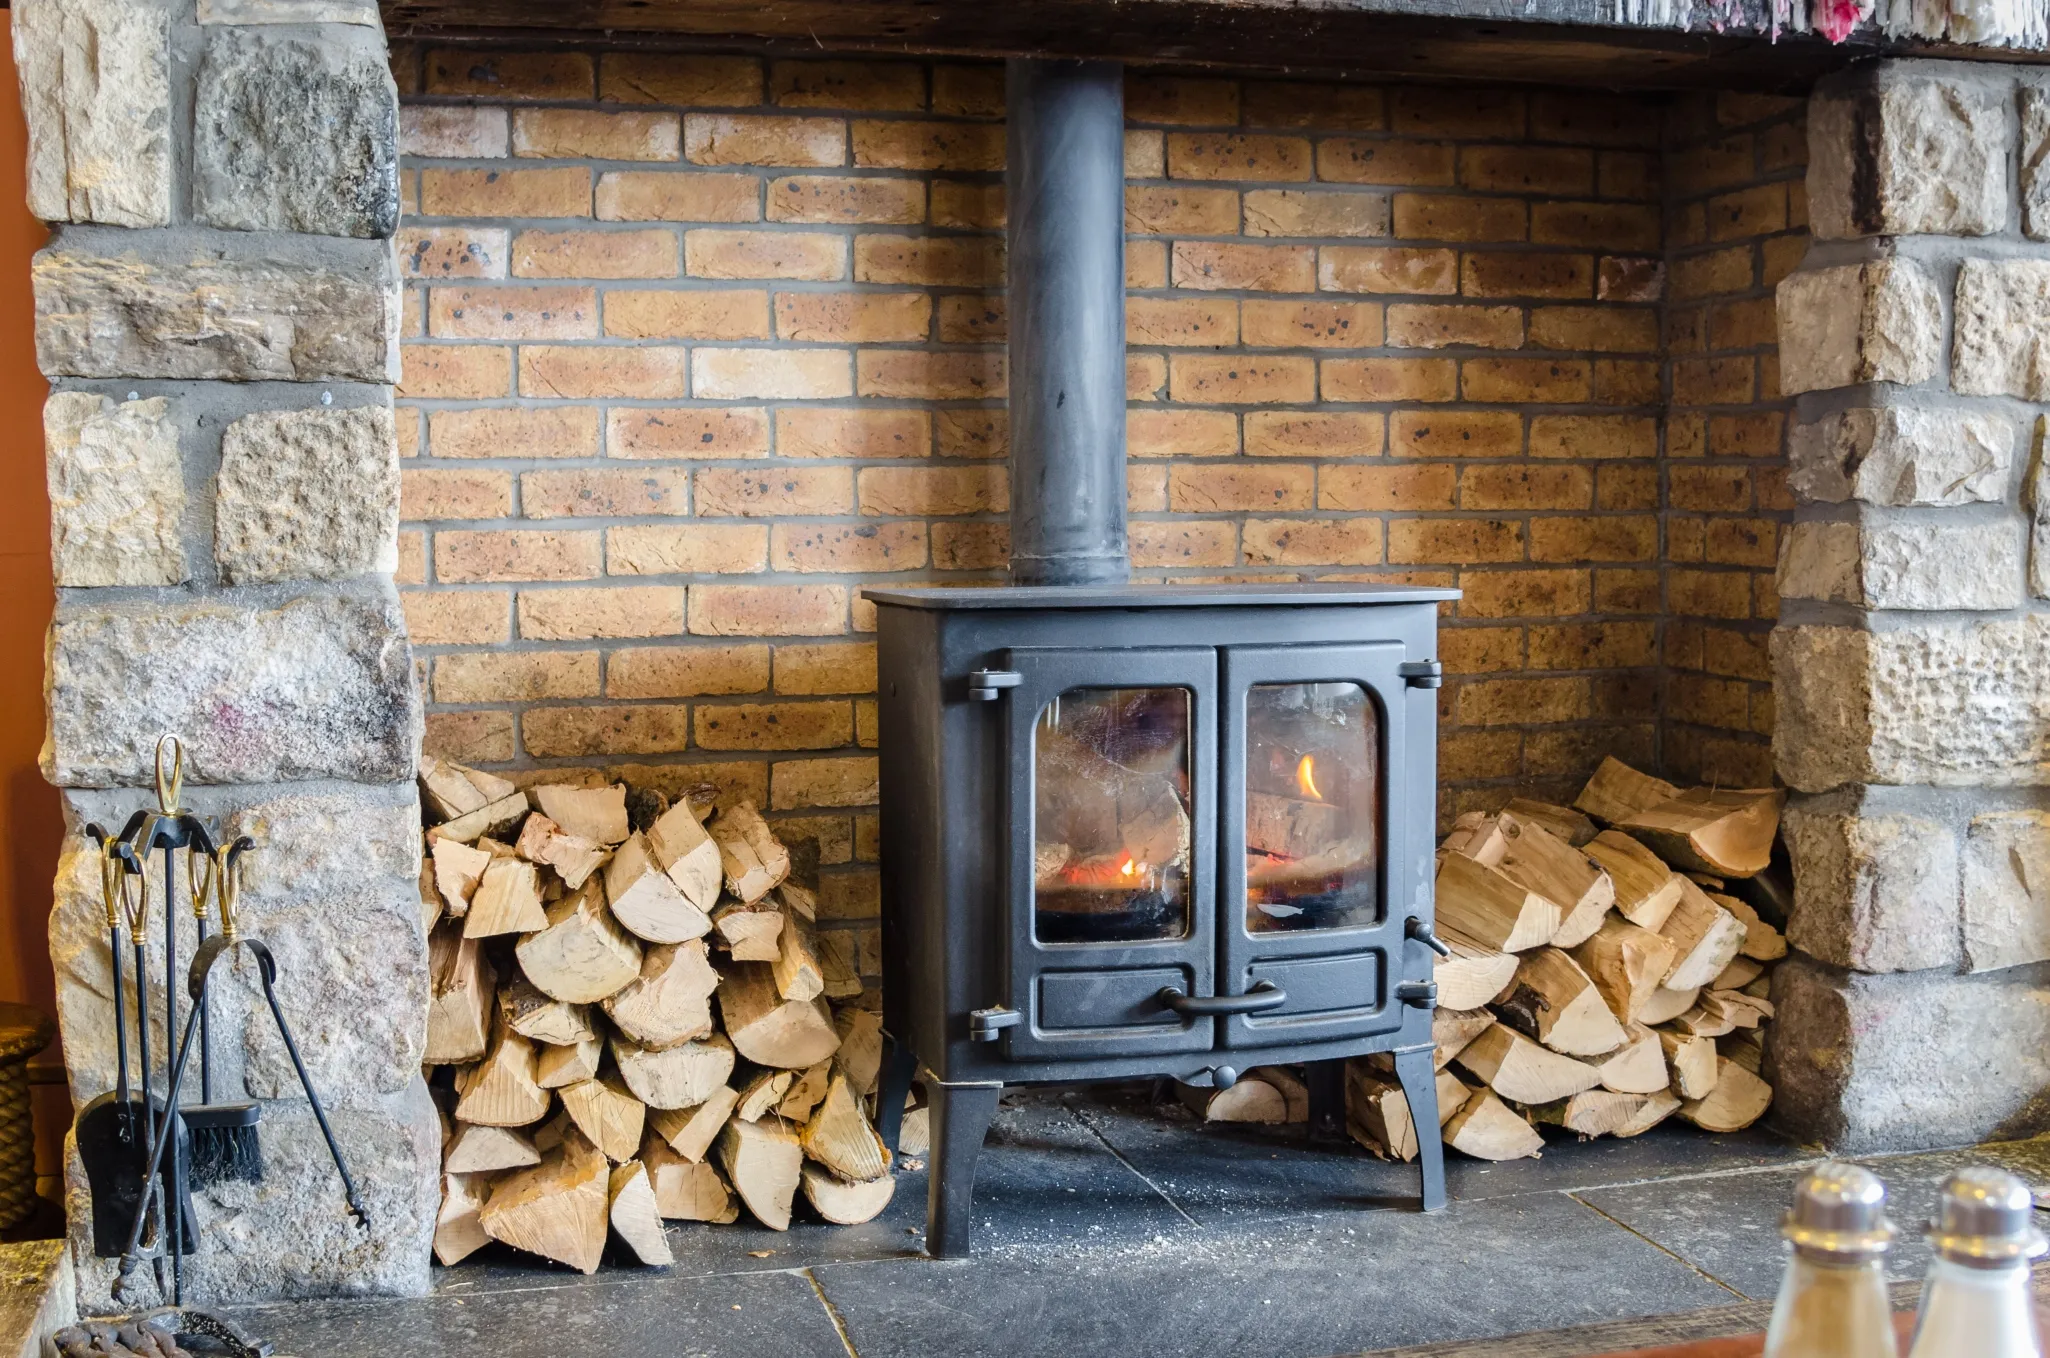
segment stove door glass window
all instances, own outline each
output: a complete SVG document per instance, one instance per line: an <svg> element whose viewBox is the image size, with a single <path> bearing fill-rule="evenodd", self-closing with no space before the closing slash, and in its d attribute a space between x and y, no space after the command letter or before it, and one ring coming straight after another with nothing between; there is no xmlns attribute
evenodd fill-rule
<svg viewBox="0 0 2050 1358"><path fill-rule="evenodd" d="M1379 921L1380 834L1379 715L1362 686L1349 682L1255 684L1248 690L1246 730L1246 928L1253 934L1366 926Z"/></svg>
<svg viewBox="0 0 2050 1358"><path fill-rule="evenodd" d="M1043 710L1035 726L1035 932L1041 943L1092 943L1184 938L1190 929L1192 692L1182 687L1069 688Z"/></svg>

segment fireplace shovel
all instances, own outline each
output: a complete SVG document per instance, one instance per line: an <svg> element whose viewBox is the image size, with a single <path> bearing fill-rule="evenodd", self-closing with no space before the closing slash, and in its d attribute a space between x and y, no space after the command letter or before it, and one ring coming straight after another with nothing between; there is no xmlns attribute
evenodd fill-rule
<svg viewBox="0 0 2050 1358"><path fill-rule="evenodd" d="M259 939L240 936L235 916L241 855L256 846L245 836L216 851L215 890L221 914L221 931L200 946L190 965L187 988L192 998L171 1071L164 1127L179 1126L178 1090L189 1059L214 965L224 953L238 947L246 948L256 960L266 1001L342 1182L349 1210L362 1230L369 1231L370 1222L275 993L278 968L268 947ZM146 1224L145 1215L139 1212L132 1226L115 1289L117 1299L130 1302L139 1299L134 1274L143 1259L141 1244ZM160 1135L152 1147L144 1181L157 1173L166 1138Z"/></svg>

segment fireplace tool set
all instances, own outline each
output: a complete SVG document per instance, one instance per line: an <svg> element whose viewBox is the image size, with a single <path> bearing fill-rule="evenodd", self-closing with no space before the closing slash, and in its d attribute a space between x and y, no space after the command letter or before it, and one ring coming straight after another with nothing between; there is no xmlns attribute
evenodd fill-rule
<svg viewBox="0 0 2050 1358"><path fill-rule="evenodd" d="M121 1259L115 1295L123 1301L141 1300L138 1273L145 1261L152 1265L159 1294L182 1306L183 1257L194 1252L198 1232L189 1193L193 1184L262 1180L264 1170L258 1131L261 1109L253 1102L215 1102L210 1037L209 990L216 963L239 947L254 957L266 1002L342 1181L350 1213L366 1231L369 1221L276 994L277 964L263 941L239 932L236 911L243 857L257 846L247 835L223 844L213 825L181 806L184 748L177 736L165 735L156 749L157 809L137 811L117 835L94 823L85 828L96 846L109 939L116 1036L116 1088L90 1101L77 1120L78 1146L92 1193L95 1254ZM163 994L161 1013L170 1067L162 1095L154 1092L152 1073L153 1021L149 979L150 857L162 852ZM189 1000L181 1028L178 998L178 859L182 855L198 947L182 978ZM133 963L139 1087L130 1085L129 1026L123 974L124 934ZM200 1103L181 1108L182 1085L198 1039ZM216 915L220 931L208 933Z"/></svg>

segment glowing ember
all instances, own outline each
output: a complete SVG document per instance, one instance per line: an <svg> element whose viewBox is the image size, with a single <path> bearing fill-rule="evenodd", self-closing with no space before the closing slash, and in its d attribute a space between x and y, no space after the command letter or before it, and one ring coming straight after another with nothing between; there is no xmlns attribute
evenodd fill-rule
<svg viewBox="0 0 2050 1358"><path fill-rule="evenodd" d="M1127 856L1120 867L1120 874L1128 877L1136 875L1137 866L1131 857Z"/></svg>
<svg viewBox="0 0 2050 1358"><path fill-rule="evenodd" d="M1315 761L1312 755L1305 754L1298 763L1295 776L1298 787L1308 798L1323 802L1324 798L1315 781Z"/></svg>

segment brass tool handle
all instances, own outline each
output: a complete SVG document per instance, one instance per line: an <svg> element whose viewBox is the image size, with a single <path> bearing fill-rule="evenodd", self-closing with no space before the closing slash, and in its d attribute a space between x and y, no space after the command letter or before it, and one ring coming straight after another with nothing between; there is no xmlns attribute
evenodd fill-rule
<svg viewBox="0 0 2050 1358"><path fill-rule="evenodd" d="M160 813L164 815L177 815L181 810L182 788L184 773L184 748L181 736L167 732L160 736L155 748L155 780ZM170 769L166 770L167 746L169 751Z"/></svg>

